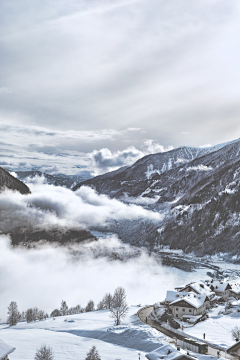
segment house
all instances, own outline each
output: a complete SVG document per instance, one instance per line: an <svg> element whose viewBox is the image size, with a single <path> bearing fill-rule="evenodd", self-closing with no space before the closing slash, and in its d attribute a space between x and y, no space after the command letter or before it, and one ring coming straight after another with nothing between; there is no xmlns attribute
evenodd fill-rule
<svg viewBox="0 0 240 360"><path fill-rule="evenodd" d="M232 288L229 282L219 281L213 281L213 280L209 283L211 288L213 292L214 291L217 296L221 296L224 300L228 300L226 299L231 296L231 290Z"/></svg>
<svg viewBox="0 0 240 360"><path fill-rule="evenodd" d="M180 292L193 292L198 295L205 295L211 300L215 297L215 293L213 292L209 283L202 281L198 281L200 282L196 282L190 283L180 288L174 288Z"/></svg>
<svg viewBox="0 0 240 360"><path fill-rule="evenodd" d="M227 354L229 354L233 356L238 357L239 360L240 354L240 341L239 341L234 344L234 345L227 349Z"/></svg>
<svg viewBox="0 0 240 360"><path fill-rule="evenodd" d="M12 353L15 349L15 348L7 343L0 339L0 360L7 360L9 359L8 356L11 352Z"/></svg>
<svg viewBox="0 0 240 360"><path fill-rule="evenodd" d="M180 298L172 302L169 306L172 311L172 316L175 318L180 318L185 317L185 318L193 316L202 315L204 314L206 310L209 303L209 298L205 295L198 295L192 292L193 293L187 293L187 295L184 295Z"/></svg>
<svg viewBox="0 0 240 360"><path fill-rule="evenodd" d="M230 294L230 297L233 297L238 300L239 298L240 300L240 284L231 284L231 289L229 290Z"/></svg>
<svg viewBox="0 0 240 360"><path fill-rule="evenodd" d="M170 303L180 298L185 295L189 295L188 294L187 292L171 291L167 291L166 297L165 300L166 303Z"/></svg>
<svg viewBox="0 0 240 360"><path fill-rule="evenodd" d="M196 358L194 358L184 353L177 350L173 347L170 345L164 345L149 353L144 356L149 360L158 360L162 359L167 360L196 360Z"/></svg>

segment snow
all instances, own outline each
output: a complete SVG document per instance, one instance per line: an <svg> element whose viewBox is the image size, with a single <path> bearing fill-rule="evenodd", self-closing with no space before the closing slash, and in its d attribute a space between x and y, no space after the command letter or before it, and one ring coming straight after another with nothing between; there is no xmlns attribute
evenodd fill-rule
<svg viewBox="0 0 240 360"><path fill-rule="evenodd" d="M186 296L190 293L186 292L171 291L167 291L166 297L165 301L170 302L172 302L176 300L180 300L178 299L184 296Z"/></svg>
<svg viewBox="0 0 240 360"><path fill-rule="evenodd" d="M239 326L240 320L240 313L235 310L231 313L226 315L220 313L225 311L225 304L212 309L208 312L209 318L204 321L197 324L189 329L184 329L184 332L189 334L189 335L197 337L201 339L204 332L206 335L206 340L210 342L221 346L227 348L233 345L234 341L232 338L231 331L235 326Z"/></svg>
<svg viewBox="0 0 240 360"><path fill-rule="evenodd" d="M15 348L4 341L0 339L0 357L1 359L5 357L7 355L11 353L15 350Z"/></svg>
<svg viewBox="0 0 240 360"><path fill-rule="evenodd" d="M206 295L198 295L190 292L186 294L188 295L184 295L180 298L172 302L170 305L176 304L180 301L182 301L182 300L195 307L196 308L198 308L202 306L205 301L206 297Z"/></svg>
<svg viewBox="0 0 240 360"><path fill-rule="evenodd" d="M30 323L22 322L12 327L0 325L0 337L5 341L10 341L16 348L15 352L11 355L11 360L28 360L33 359L37 349L43 344L50 346L58 360L67 360L84 359L87 353L94 344L97 348L102 360L130 360L138 358L138 354L140 351L143 355L167 343L165 336L149 326L141 323L136 314L140 308L137 306L131 306L128 314L124 322L119 326L114 326L114 320L110 318L108 310L96 311L74 315L52 318L46 320Z"/></svg>
<svg viewBox="0 0 240 360"><path fill-rule="evenodd" d="M208 285L202 281L198 281L200 282L196 282L185 285L185 287L183 287L183 291L184 289L184 288L189 286L199 294L208 296L210 298L214 296L215 295L214 293Z"/></svg>
<svg viewBox="0 0 240 360"><path fill-rule="evenodd" d="M170 345L165 345L147 354L146 357L150 360L160 360L158 359L172 360L176 359L182 356L183 354Z"/></svg>

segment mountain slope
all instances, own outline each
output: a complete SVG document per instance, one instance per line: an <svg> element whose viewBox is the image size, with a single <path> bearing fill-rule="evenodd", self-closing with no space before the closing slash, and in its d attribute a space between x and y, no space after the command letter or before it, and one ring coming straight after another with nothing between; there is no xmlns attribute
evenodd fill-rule
<svg viewBox="0 0 240 360"><path fill-rule="evenodd" d="M0 168L0 191L5 189L6 188L11 189L9 190L14 190L18 191L22 194L28 194L30 193L30 189L22 182L14 177L5 170L2 168Z"/></svg>
<svg viewBox="0 0 240 360"><path fill-rule="evenodd" d="M159 211L165 214L164 222L160 223L145 221L131 223L127 221L112 225L112 230L118 233L122 240L132 243L152 247L162 245L169 245L173 248L182 249L186 251L194 251L200 254L212 254L216 252L234 252L240 255L240 140L210 148L197 151L193 148L179 148L163 154L150 155L141 159L133 165L116 174L105 174L105 178L98 177L80 184L75 189L85 184L95 188L98 192L127 201L136 202L140 199L148 200L148 208L155 211ZM161 163L171 162L171 166L160 171L156 167L156 163ZM147 173L146 168L153 164L153 169Z"/></svg>

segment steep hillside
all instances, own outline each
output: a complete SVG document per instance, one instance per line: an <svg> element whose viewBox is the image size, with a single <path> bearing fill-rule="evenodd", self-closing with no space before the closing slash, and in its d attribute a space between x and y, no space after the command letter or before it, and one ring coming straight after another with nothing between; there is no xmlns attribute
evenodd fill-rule
<svg viewBox="0 0 240 360"><path fill-rule="evenodd" d="M141 199L145 199L145 205L152 210L164 213L165 217L162 223L144 221L131 223L127 221L113 224L111 229L116 232L125 241L154 248L163 245L169 245L173 248L182 249L189 252L194 251L200 254L212 254L216 252L231 252L240 254L240 139L228 144L198 151L193 148L180 148L161 154L150 155L141 159L132 166L125 169L117 174L105 175L105 178L98 177L80 184L76 188L83 185L94 187L97 191L122 200L136 203ZM171 163L168 169L162 167L160 172L156 167L156 162ZM151 165L152 171L144 171Z"/></svg>
<svg viewBox="0 0 240 360"><path fill-rule="evenodd" d="M26 194L30 193L30 189L22 182L14 177L5 170L2 168L0 168L0 191L4 190L6 188L13 190L19 191L22 194Z"/></svg>

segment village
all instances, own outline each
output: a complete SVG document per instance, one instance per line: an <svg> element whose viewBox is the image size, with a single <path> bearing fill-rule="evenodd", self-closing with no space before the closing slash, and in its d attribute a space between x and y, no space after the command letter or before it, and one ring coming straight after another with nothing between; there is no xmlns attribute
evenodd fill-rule
<svg viewBox="0 0 240 360"><path fill-rule="evenodd" d="M139 358L142 359L142 355L149 360L158 360L162 359L167 360L215 360L219 359L240 360L240 328L236 327L236 322L233 322L232 328L227 332L231 332L232 341L232 345L227 347L221 343L213 341L221 332L220 324L213 328L209 322L212 318L216 318L216 314L220 318L227 316L232 316L238 320L240 317L240 279L228 281L212 280L210 279L193 282L177 287L173 290L168 290L164 300L151 306L140 307L137 313L138 317L145 326L145 332L152 328L158 330L159 334L166 335L165 340L161 339L160 346L149 352L139 353ZM17 349L0 339L0 360L12 360L12 353ZM121 331L117 330L117 326L104 329L105 334L110 337L118 335L121 336ZM146 345L149 340L144 344L144 339L139 338L140 333L135 334L137 342L147 349ZM69 319L65 318L64 323L77 321L76 315L71 315ZM93 311L88 314L92 314L94 320L101 311ZM132 314L136 314L136 305L131 308ZM126 340L122 339L122 346L128 347ZM58 326L54 319L49 318L48 322L51 322ZM37 321L35 327L41 326L41 321ZM200 330L196 332L195 329L200 325ZM25 324L23 323L19 325L20 329ZM214 339L212 333L217 333ZM130 329L128 324L125 330ZM60 316L58 321L63 321Z"/></svg>
<svg viewBox="0 0 240 360"><path fill-rule="evenodd" d="M167 291L166 296L164 300L156 303L153 307L147 307L138 314L141 320L172 338L172 344L162 346L146 355L146 358L150 360L189 360L207 358L211 359L222 358L233 360L240 360L240 327L234 326L231 331L232 338L236 343L227 348L214 343L207 339L208 332L213 330L208 325L208 320L212 313L222 316L231 314L236 317L240 317L240 278L233 281L222 281L213 279L194 282L177 287L173 290ZM205 324L204 331L201 338L192 335L194 326L201 323ZM216 329L216 333L220 330Z"/></svg>

